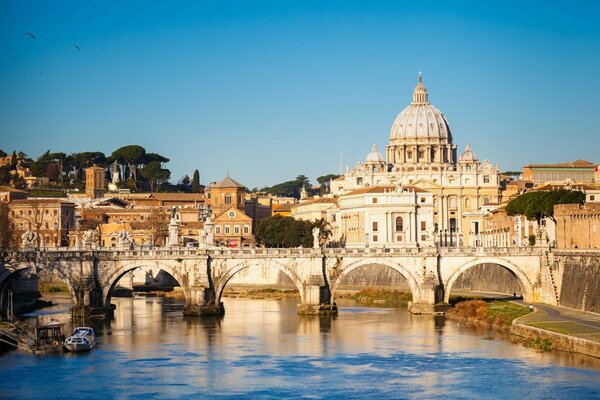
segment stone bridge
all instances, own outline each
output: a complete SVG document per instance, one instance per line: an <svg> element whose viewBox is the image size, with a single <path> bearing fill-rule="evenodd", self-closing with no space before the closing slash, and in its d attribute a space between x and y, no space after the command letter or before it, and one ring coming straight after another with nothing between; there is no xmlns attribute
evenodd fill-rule
<svg viewBox="0 0 600 400"><path fill-rule="evenodd" d="M23 270L31 274L50 272L67 284L73 298L74 313L111 312L111 294L120 278L138 268L150 268L163 270L171 275L179 282L186 301L184 315L222 314L224 310L221 298L228 281L237 273L247 268L258 266L276 269L289 277L300 293L299 314L316 314L336 312L335 301L336 291L346 275L358 268L371 265L383 265L395 270L405 278L411 290L413 299L410 308L413 313L432 313L437 311L436 304L447 303L452 286L461 273L475 266L486 263L497 264L509 270L518 280L525 301L556 304L558 297L552 273L553 257L542 249L528 247L480 248L432 248L386 249L379 248L347 249L328 248L320 249L263 249L240 249L218 248L206 250L201 249L167 248L127 250L103 249L88 250L66 249L18 251L7 253L0 268L0 290Z"/></svg>

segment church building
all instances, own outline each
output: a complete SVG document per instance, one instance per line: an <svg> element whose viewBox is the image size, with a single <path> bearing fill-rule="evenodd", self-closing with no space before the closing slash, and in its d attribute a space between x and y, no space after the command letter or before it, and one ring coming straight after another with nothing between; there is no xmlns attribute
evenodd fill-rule
<svg viewBox="0 0 600 400"><path fill-rule="evenodd" d="M480 162L468 143L459 158L449 123L441 111L430 103L427 91L419 74L418 84L414 90L411 104L399 113L392 125L388 144L385 150L385 159L378 150L377 145L373 145L372 151L368 154L364 163L359 163L339 178L331 182L332 194L339 197L362 188L377 186L411 187L418 191L431 193L433 204L433 230L426 238L436 237L441 242L439 238L452 235L454 243L462 242L473 246L483 226L483 219L487 210L500 201L500 176L498 168L486 160Z"/></svg>

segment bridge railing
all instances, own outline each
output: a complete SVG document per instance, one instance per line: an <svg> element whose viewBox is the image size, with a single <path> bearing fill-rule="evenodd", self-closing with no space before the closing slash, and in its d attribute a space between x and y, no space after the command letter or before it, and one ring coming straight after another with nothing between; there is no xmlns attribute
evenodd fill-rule
<svg viewBox="0 0 600 400"><path fill-rule="evenodd" d="M488 255L536 255L546 250L545 248L533 247L386 247L310 248L265 248L261 247L247 248L214 247L207 249L191 248L176 246L172 247L154 247L150 248L142 247L129 248L99 247L87 249L68 247L55 247L43 249L25 249L15 252L31 256L80 257L84 254L92 254L102 257L144 257L163 256L174 257L209 256L230 256L234 257L245 256L302 256L313 257L323 255L330 256L373 255L382 256L407 256L420 254L427 255L471 255L475 256ZM591 250L568 250L571 254L588 252Z"/></svg>

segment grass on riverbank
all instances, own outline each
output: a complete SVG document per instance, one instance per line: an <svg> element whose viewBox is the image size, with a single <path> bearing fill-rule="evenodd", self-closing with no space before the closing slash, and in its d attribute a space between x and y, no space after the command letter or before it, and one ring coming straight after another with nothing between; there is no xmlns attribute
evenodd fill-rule
<svg viewBox="0 0 600 400"><path fill-rule="evenodd" d="M293 298L300 297L300 293L295 289L286 289L264 288L249 289L245 288L226 288L223 294L223 297L234 298L263 299L280 300L284 298Z"/></svg>
<svg viewBox="0 0 600 400"><path fill-rule="evenodd" d="M528 308L512 303L504 301L493 301L487 302L481 299L472 299L461 301L456 303L454 307L447 312L447 316L452 319L483 325L488 325L505 330L510 330L513 320L529 313Z"/></svg>
<svg viewBox="0 0 600 400"><path fill-rule="evenodd" d="M336 298L351 298L360 303L366 305L372 305L390 307L399 307L406 306L408 302L412 300L412 294L395 290L371 288L366 288L354 293L342 293L336 294Z"/></svg>
<svg viewBox="0 0 600 400"><path fill-rule="evenodd" d="M69 293L69 289L68 288L64 283L60 282L39 282L39 291L42 293Z"/></svg>

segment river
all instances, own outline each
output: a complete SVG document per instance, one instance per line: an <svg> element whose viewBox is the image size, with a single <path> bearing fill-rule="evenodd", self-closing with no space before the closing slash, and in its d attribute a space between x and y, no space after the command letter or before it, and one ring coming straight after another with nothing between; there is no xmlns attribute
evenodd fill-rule
<svg viewBox="0 0 600 400"><path fill-rule="evenodd" d="M99 340L98 347L88 354L62 354L38 356L12 351L0 355L0 398L37 399L56 398L73 399L228 398L331 398L480 399L600 399L600 360L566 353L542 353L485 332L432 316L413 316L404 309L358 307L350 301L338 302L340 313L336 318L298 317L295 312L296 299L272 300L224 299L226 313L223 318L183 318L181 300L158 297L112 298L117 307L113 321L95 321L93 325ZM51 318L68 322L67 329L72 329L66 312L69 304L60 304L58 313L38 318L46 321Z"/></svg>

